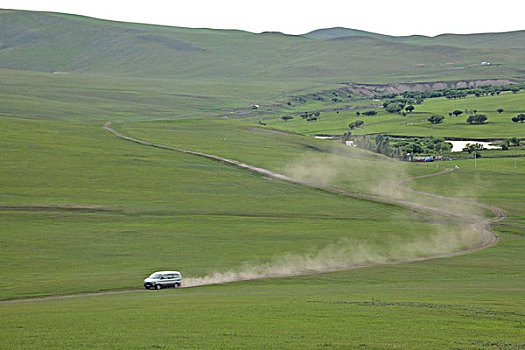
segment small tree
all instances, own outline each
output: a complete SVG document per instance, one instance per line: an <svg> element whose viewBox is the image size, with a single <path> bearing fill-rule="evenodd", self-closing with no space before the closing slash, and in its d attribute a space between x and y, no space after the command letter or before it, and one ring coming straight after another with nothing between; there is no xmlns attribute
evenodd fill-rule
<svg viewBox="0 0 525 350"><path fill-rule="evenodd" d="M378 134L375 139L376 141L376 147L375 152L383 154L388 156L392 153L392 149L390 145L388 137L382 136L384 135Z"/></svg>
<svg viewBox="0 0 525 350"><path fill-rule="evenodd" d="M463 111L459 110L455 110L451 113L453 114L457 117L463 113Z"/></svg>
<svg viewBox="0 0 525 350"><path fill-rule="evenodd" d="M430 123L434 124L438 124L443 122L444 118L443 116L439 115L432 115L431 117L427 119Z"/></svg>
<svg viewBox="0 0 525 350"><path fill-rule="evenodd" d="M358 127L362 127L364 125L364 121L360 120L356 120L356 121L351 123L348 125L350 130L351 130Z"/></svg>
<svg viewBox="0 0 525 350"><path fill-rule="evenodd" d="M294 118L291 116L284 116L280 118L286 122L289 120L290 120Z"/></svg>
<svg viewBox="0 0 525 350"><path fill-rule="evenodd" d="M467 143L463 149L463 151L465 151L469 153L470 154L473 152L479 151L484 149L483 145L478 143L474 144Z"/></svg>
<svg viewBox="0 0 525 350"><path fill-rule="evenodd" d="M404 104L403 103L399 103L395 102L388 104L385 108L385 110L390 113L399 113L404 108Z"/></svg>
<svg viewBox="0 0 525 350"><path fill-rule="evenodd" d="M525 114L520 114L516 116L511 118L512 121L516 123L521 122L521 123L525 122Z"/></svg>
<svg viewBox="0 0 525 350"><path fill-rule="evenodd" d="M481 114L478 114L474 115L468 116L467 123L472 124L480 124L484 123L487 119L487 118L485 115Z"/></svg>
<svg viewBox="0 0 525 350"><path fill-rule="evenodd" d="M518 137L511 137L513 138L509 139L509 143L515 146L519 146L521 141Z"/></svg>
<svg viewBox="0 0 525 350"><path fill-rule="evenodd" d="M496 110L498 111L497 112L500 114L505 110L501 108L500 108Z"/></svg>
<svg viewBox="0 0 525 350"><path fill-rule="evenodd" d="M363 115L368 116L373 116L377 115L377 112L373 110L369 110L369 111L362 112Z"/></svg>
<svg viewBox="0 0 525 350"><path fill-rule="evenodd" d="M361 113L358 111L356 113L357 116L360 116Z"/></svg>
<svg viewBox="0 0 525 350"><path fill-rule="evenodd" d="M416 108L412 105L410 105L406 107L405 106L405 110L410 113Z"/></svg>

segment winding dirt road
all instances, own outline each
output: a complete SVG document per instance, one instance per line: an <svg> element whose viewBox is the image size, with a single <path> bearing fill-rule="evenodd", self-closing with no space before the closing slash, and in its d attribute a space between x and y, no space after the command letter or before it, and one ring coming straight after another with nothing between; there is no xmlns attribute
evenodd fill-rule
<svg viewBox="0 0 525 350"><path fill-rule="evenodd" d="M420 257L409 258L393 261L338 266L286 274L286 276L294 276L354 269L383 265L389 265L460 256L487 248L497 243L498 237L490 228L490 224L505 219L507 215L503 209L494 206L467 200L439 195L415 190L402 186L408 181L451 173L452 169L448 168L442 171L430 174L410 177L393 182L392 185L402 191L432 198L454 202L490 210L495 217L481 220L476 216L470 216L452 211L420 203L392 198L384 198L379 196L354 193L344 190L328 186L323 186L291 178L285 175L237 161L211 154L183 149L181 148L157 144L123 135L110 127L111 122L106 122L102 127L107 131L122 139L143 145L175 151L207 158L218 161L251 171L271 178L346 196L375 202L393 204L410 208L414 210L424 211L456 218L468 222L475 222L485 225L490 234L478 245L456 252ZM0 301L1 304L50 300L69 299L84 296L91 296L137 292L145 289L135 289L117 290L94 292L87 292L67 295L36 297ZM214 283L198 283L196 284L186 284L185 288L199 286ZM273 275L269 274L258 278L284 277L284 275ZM234 280L239 281L249 278Z"/></svg>
<svg viewBox="0 0 525 350"><path fill-rule="evenodd" d="M399 205L415 210L424 211L456 218L468 222L486 225L489 235L479 244L461 251L421 257L410 258L394 261L386 262L339 266L331 268L317 269L311 272L291 273L285 276L292 276L369 267L378 265L403 263L458 256L467 254L487 248L495 244L499 238L489 228L491 223L503 220L507 215L503 209L481 203L414 190L406 187L401 184L413 180L447 174L454 170L449 168L439 172L406 178L392 183L392 185L403 191L433 198L465 204L474 207L478 207L490 210L495 217L480 220L479 216L470 216L454 211L434 207L421 203L399 199L354 193L344 190L328 186L324 186L294 179L285 175L237 161L219 156L150 142L123 135L110 127L111 122L106 122L102 127L107 131L122 139L148 146L171 150L215 160L254 172L268 177L341 195L375 202ZM264 278L277 277L284 277L280 275L270 275L263 276ZM206 284L205 283L185 286L190 287Z"/></svg>

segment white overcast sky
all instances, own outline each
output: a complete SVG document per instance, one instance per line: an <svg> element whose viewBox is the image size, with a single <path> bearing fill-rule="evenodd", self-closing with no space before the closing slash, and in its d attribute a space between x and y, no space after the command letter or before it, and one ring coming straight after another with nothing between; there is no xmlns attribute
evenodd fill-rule
<svg viewBox="0 0 525 350"><path fill-rule="evenodd" d="M151 0L136 1L105 0L0 0L0 8L49 11L78 14L100 18L123 21L202 28L240 29L253 32L272 31L279 31L289 34L302 34L316 29L340 26L393 35L404 35L419 34L432 36L444 33L472 33L508 31L525 29L523 18L525 7L525 0L386 0L330 0L320 1L288 0Z"/></svg>

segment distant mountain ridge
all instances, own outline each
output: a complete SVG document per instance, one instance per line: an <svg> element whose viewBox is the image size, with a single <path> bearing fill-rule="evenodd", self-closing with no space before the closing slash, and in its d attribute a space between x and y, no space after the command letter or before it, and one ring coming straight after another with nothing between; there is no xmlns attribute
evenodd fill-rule
<svg viewBox="0 0 525 350"><path fill-rule="evenodd" d="M197 29L110 21L81 16L56 13L9 10L0 10L0 69L6 69L49 72L85 73L121 76L196 79L287 80L317 82L351 81L358 82L425 81L440 79L523 78L525 67L525 31L464 35L446 34L432 38L421 36L397 37L341 27L321 29L301 35L287 35L276 32L254 33L238 30ZM479 67L481 61L495 62L492 67Z"/></svg>
<svg viewBox="0 0 525 350"><path fill-rule="evenodd" d="M333 39L345 37L364 36L381 39L399 41L407 43L442 45L468 47L517 48L525 48L525 30L496 33L451 34L449 33L440 34L432 37L423 35L395 36L380 34L372 32L341 27L335 27L316 30L303 34L303 36L316 39Z"/></svg>
<svg viewBox="0 0 525 350"><path fill-rule="evenodd" d="M372 32L354 29L342 27L335 27L331 28L325 28L319 29L306 33L301 36L317 39L331 39L340 37L353 36L367 36L376 38L387 39L394 39L395 37L387 35L380 34Z"/></svg>

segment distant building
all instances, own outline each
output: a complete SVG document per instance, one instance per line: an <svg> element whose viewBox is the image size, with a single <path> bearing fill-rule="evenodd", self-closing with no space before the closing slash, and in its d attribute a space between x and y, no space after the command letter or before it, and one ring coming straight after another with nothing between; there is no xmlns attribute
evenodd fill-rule
<svg viewBox="0 0 525 350"><path fill-rule="evenodd" d="M492 64L489 62L484 61L479 65L484 66L489 66Z"/></svg>

